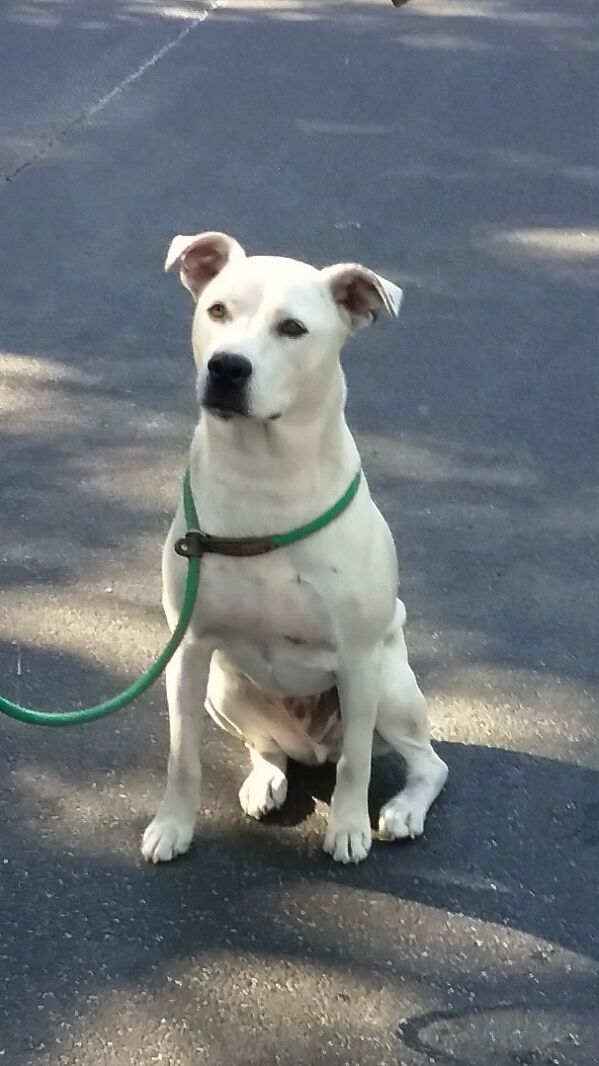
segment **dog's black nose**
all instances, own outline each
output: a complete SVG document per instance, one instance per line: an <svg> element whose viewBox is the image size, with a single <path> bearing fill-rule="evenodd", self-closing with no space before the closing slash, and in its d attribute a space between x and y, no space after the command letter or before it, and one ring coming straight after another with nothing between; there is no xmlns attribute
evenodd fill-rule
<svg viewBox="0 0 599 1066"><path fill-rule="evenodd" d="M208 372L213 383L221 387L233 387L242 385L250 376L252 372L252 365L249 359L241 355L224 352L218 352L213 355L208 362Z"/></svg>

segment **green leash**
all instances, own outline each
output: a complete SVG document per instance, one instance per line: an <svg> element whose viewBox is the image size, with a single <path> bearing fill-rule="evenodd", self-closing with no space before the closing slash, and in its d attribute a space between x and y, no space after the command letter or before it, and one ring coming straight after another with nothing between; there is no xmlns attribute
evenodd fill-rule
<svg viewBox="0 0 599 1066"><path fill-rule="evenodd" d="M285 533L253 538L227 538L213 537L201 531L191 488L189 470L186 470L183 483L184 510L188 533L175 544L175 551L189 561L183 601L178 621L166 646L149 668L130 686L112 698L92 707L60 712L47 712L24 707L0 696L0 713L21 722L42 726L58 727L84 724L110 715L129 705L155 683L183 640L193 614L197 595L201 558L207 552L242 557L258 555L292 544L317 532L335 520L350 505L358 490L361 478L361 469L356 475L344 495L330 508L311 522Z"/></svg>

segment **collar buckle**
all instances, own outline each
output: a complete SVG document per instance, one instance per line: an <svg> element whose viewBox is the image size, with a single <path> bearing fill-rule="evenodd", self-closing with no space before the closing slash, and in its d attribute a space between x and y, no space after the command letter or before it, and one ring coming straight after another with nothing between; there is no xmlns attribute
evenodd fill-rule
<svg viewBox="0 0 599 1066"><path fill-rule="evenodd" d="M180 556L187 559L194 558L201 558L206 550L203 544L205 535L199 530L188 530L184 536L176 540L174 547L175 552Z"/></svg>

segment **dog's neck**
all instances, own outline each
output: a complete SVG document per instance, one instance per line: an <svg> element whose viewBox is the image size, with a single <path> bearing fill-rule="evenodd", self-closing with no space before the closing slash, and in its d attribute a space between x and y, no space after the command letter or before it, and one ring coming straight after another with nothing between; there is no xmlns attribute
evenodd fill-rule
<svg viewBox="0 0 599 1066"><path fill-rule="evenodd" d="M243 536L283 532L315 517L335 502L347 488L359 465L359 454L344 417L345 384L340 370L315 412L295 408L270 422L239 418L223 421L204 412L196 429L191 454L191 480L201 525L206 532L216 535Z"/></svg>

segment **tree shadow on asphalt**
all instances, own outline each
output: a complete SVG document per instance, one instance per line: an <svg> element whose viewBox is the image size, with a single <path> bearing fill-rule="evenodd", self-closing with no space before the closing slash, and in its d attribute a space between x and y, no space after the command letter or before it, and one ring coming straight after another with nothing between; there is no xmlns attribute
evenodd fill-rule
<svg viewBox="0 0 599 1066"><path fill-rule="evenodd" d="M7 723L2 727L8 785L3 798L3 924L0 969L7 981L3 1009L12 1022L3 1044L14 1063L50 1037L58 1019L69 1018L74 1004L94 1003L108 989L158 988L175 964L229 950L256 961L283 959L335 973L391 982L420 981L429 963L410 955L400 926L382 951L375 929L357 945L342 932L357 901L369 909L386 897L486 923L503 932L519 931L599 961L596 910L597 796L599 774L573 764L515 752L460 744L438 745L451 770L448 787L430 815L424 840L405 845L375 844L370 860L360 867L337 867L319 851L331 774L295 770L287 815L259 825L245 823L236 802L236 787L242 776L240 750L208 738L204 814L190 854L169 867L147 867L138 856L139 834L150 809L136 815L116 798L123 783L102 794L102 776L153 769L156 790L156 749L151 747L151 731L138 726L147 706L118 719L119 748L115 756L114 720L84 730L45 732L32 760L27 748L31 731ZM434 1026L458 1021L475 992L478 1016L523 1001L532 1011L590 1013L597 994L589 979L574 976L564 997L551 973L529 988L521 974L510 980L476 977L476 965L456 976L464 965L463 953L434 978L440 995L446 985L459 985L461 1006L402 1025L399 1037L411 1048L446 1042ZM396 790L400 775L394 760L375 763L372 798L378 805ZM72 813L89 792L91 779L100 788L94 801L95 828L76 827ZM32 998L52 991L52 1026L28 1008ZM89 683L89 665L72 657L65 667L74 681ZM438 1061L480 1066L473 1049L462 1051ZM58 686L63 682L40 652L40 670ZM53 802L43 793L45 777L55 784ZM337 900L339 926L329 913L332 898ZM317 818L303 825L316 799ZM308 918L301 901L307 895L311 900Z"/></svg>
<svg viewBox="0 0 599 1066"><path fill-rule="evenodd" d="M225 145L208 137L213 116L118 110L102 127L79 130L76 158L56 153L46 164L42 197L33 172L13 187L20 211L6 203L5 280L0 296L2 344L24 360L33 356L90 374L90 381L60 381L55 394L74 408L89 401L86 428L35 431L25 413L19 434L3 434L4 541L20 545L32 523L58 540L66 520L73 540L92 545L124 544L141 527L158 537L166 519L151 507L136 509L80 491L90 455L133 467L144 454L179 453L182 464L195 410L189 386L188 302L160 272L168 237L186 224L233 228L250 247L299 254L318 262L366 257L407 285L405 313L397 335L379 327L347 353L351 418L365 447L367 468L401 545L408 608L426 602L434 628L469 624L471 587L485 583L485 607L475 606L471 629L492 631L489 658L515 665L548 662L581 676L574 656L588 656L590 640L579 601L597 587L596 526L595 365L588 339L598 327L592 255L550 244L541 259L495 245L495 237L524 228L587 229L594 215L599 163L594 142L587 141L583 159L578 145L556 139L550 127L520 129L510 94L525 99L533 71L548 112L561 115L553 64L570 61L576 43L595 39L589 5L581 0L553 19L534 3L523 20L516 3L432 17L426 2L395 13L387 5L352 5L351 19L342 8L296 24L297 47L281 67L286 11L216 11L195 43L198 77L208 97L224 94L228 76L217 57L235 54L238 99ZM513 22L527 51L494 70L507 96L489 124L486 98L458 105L489 60L486 51L469 51L459 40L513 46ZM341 56L347 52L353 116L348 123L346 93L306 96L305 53L332 47ZM466 481L445 468L423 480L403 473L404 456L413 444L462 471L479 470ZM189 154L189 169L154 178L144 159L184 150ZM530 481L520 486L492 482L493 469L509 464L529 469ZM391 96L367 64L369 26L380 48ZM369 439L383 435L395 447L395 471L382 471ZM595 68L591 51L575 59L580 94ZM21 235L24 216L47 252L32 258ZM83 18L76 5L51 4L56 26ZM258 83L255 63L265 40L271 57ZM48 581L65 581L65 566L47 561ZM48 503L42 516L29 488L44 488ZM425 67L428 86L415 107L411 98ZM543 618L542 583L553 592L551 611ZM212 152L199 166L196 147L209 138ZM574 638L560 643L560 609ZM263 226L265 181L269 187L268 237ZM244 160L244 199L239 201L239 158ZM123 188L114 168L116 158L128 178ZM381 25L397 27L397 34L380 38ZM500 126L505 111L513 121L508 131ZM269 123L255 123L255 113L269 114ZM143 180L144 197L130 196ZM19 18L18 4L3 17ZM116 16L128 6L108 5Z"/></svg>
<svg viewBox="0 0 599 1066"><path fill-rule="evenodd" d="M207 824L200 815L197 841L184 863L154 871L136 863L137 829L126 810L116 828L118 859L108 850L98 857L84 845L79 854L62 855L59 838L36 859L34 840L13 831L15 800L26 817L35 792L17 784L14 801L8 796L5 855L13 850L33 863L29 870L30 886L35 892L44 886L34 875L56 862L117 870L123 863L131 865L130 874L157 888L172 881L192 896L205 875L210 853L219 859L213 873L224 884L234 869L252 885L274 864L288 884L299 877L336 882L423 903L525 931L599 958L599 941L594 934L596 849L599 845L598 773L570 762L496 748L457 743L438 743L437 748L450 767L449 783L429 817L425 840L401 845L375 844L373 860L357 868L341 868L319 854L318 845L322 826L321 805L328 803L334 774L330 767L313 770L294 766L286 811L259 824L246 820L238 808L236 791L246 771L244 750L209 725L205 745ZM108 771L133 770L152 775L153 796L145 785L142 803L158 799L166 753L166 716L156 719L155 708L163 699L159 688L155 700L142 699L138 707L89 727L71 730L35 730L3 721L4 750L8 766L61 778L68 796ZM32 702L43 689L51 703L67 682L82 690L97 687L108 672L71 653L56 655L31 648L35 670L25 684ZM399 759L385 757L375 761L371 791L373 812L401 786L402 774ZM318 806L317 833L306 840L297 832ZM14 649L0 646L2 661L7 662ZM136 745L120 740L115 754L115 731ZM218 811L217 826L209 816L212 803ZM27 747L29 738L37 742L33 754ZM43 802L35 810L43 823Z"/></svg>

